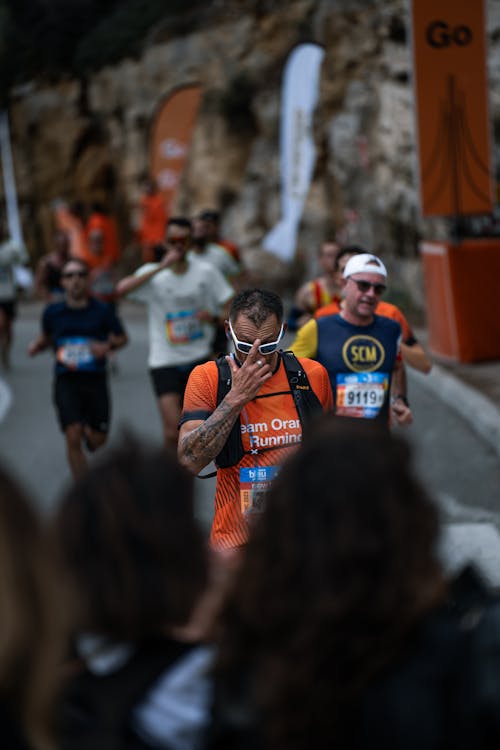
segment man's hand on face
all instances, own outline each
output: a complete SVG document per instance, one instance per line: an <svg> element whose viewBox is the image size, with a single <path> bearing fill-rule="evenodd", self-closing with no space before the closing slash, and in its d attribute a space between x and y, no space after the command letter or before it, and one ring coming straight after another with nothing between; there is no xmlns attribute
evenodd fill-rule
<svg viewBox="0 0 500 750"><path fill-rule="evenodd" d="M226 398L236 399L236 403L242 407L256 397L262 386L273 374L272 369L265 356L260 354L258 348L261 343L261 339L256 339L243 364L239 367L232 355L227 355L226 359L231 370L232 382L231 390Z"/></svg>
<svg viewBox="0 0 500 750"><path fill-rule="evenodd" d="M173 265L177 262L182 259L183 255L183 250L176 246L171 246L167 244L165 253L159 264L160 269L167 268Z"/></svg>

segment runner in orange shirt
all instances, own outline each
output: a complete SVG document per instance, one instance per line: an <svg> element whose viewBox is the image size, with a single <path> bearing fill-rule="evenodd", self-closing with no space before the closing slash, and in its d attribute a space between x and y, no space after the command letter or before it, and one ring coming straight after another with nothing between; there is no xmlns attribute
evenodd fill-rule
<svg viewBox="0 0 500 750"><path fill-rule="evenodd" d="M235 353L196 367L190 375L185 393L178 448L179 459L187 469L196 474L214 459L217 467L215 514L211 535L211 543L218 548L238 548L246 543L250 518L261 510L265 492L289 451L297 447L302 439L303 423L312 412L332 410L333 400L327 372L319 363L306 359L298 361L293 355L277 350L284 332L282 301L275 293L254 289L241 292L232 302L226 330L234 345ZM297 368L293 378L289 373L293 367ZM223 365L228 373L223 375Z"/></svg>

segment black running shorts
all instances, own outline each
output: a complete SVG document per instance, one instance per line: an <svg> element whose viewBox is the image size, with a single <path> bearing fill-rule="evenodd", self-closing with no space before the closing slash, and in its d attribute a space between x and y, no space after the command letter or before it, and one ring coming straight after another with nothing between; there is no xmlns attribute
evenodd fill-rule
<svg viewBox="0 0 500 750"><path fill-rule="evenodd" d="M110 403L107 382L107 377L105 373L65 373L56 376L54 383L53 398L62 432L70 425L75 423L88 424L92 429L102 433L107 433L109 429L110 411Z"/></svg>
<svg viewBox="0 0 500 750"><path fill-rule="evenodd" d="M205 359L185 365L179 366L152 368L149 371L155 395L159 398L163 395L170 393L176 393L183 397L189 375L196 365L203 364L207 359Z"/></svg>

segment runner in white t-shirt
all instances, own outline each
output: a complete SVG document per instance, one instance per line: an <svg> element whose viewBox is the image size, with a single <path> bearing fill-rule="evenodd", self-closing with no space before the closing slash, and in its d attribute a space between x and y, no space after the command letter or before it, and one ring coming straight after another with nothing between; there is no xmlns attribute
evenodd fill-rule
<svg viewBox="0 0 500 750"><path fill-rule="evenodd" d="M116 287L117 296L128 295L148 305L149 342L150 346L148 362L153 386L158 402L163 425L165 444L175 448L177 444L177 429L185 386L191 370L197 365L211 358L212 344L216 323L225 317L225 311L234 294L233 289L220 272L211 265L195 258L187 257L191 236L191 225L188 219L182 217L170 219L167 226L165 254L160 262L143 264L134 274L121 280Z"/></svg>

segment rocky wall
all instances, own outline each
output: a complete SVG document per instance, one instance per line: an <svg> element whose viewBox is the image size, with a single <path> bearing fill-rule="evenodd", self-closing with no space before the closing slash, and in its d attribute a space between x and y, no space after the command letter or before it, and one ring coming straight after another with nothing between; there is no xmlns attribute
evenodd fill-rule
<svg viewBox="0 0 500 750"><path fill-rule="evenodd" d="M302 272L314 274L317 248L324 235L336 233L344 240L363 243L386 258L395 282L419 308L423 305L417 244L421 237L445 237L446 222L420 218L415 173L415 133L406 0L296 0L292 2L250 2L216 3L212 21L176 38L154 33L139 59L126 59L84 81L66 80L53 85L37 80L13 92L10 114L15 163L24 230L33 260L50 245L53 202L59 198L84 201L105 200L118 217L124 247L132 243L140 185L148 167L148 138L151 119L159 101L177 86L197 82L204 90L186 169L178 192L176 211L189 214L207 206L222 209L224 233L240 244L247 266L265 282L295 284ZM288 268L261 251L260 242L279 217L279 128L281 75L289 50L301 41L315 41L326 48L313 131L319 155L299 234L296 263ZM500 85L499 4L489 0L489 63L493 132L500 121Z"/></svg>

